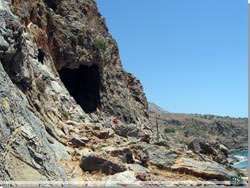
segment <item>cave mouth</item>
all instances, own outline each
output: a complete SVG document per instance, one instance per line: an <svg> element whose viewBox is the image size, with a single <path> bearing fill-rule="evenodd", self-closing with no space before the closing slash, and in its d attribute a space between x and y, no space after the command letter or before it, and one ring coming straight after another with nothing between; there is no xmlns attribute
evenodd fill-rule
<svg viewBox="0 0 250 188"><path fill-rule="evenodd" d="M92 66L86 66L82 65L77 69L62 68L59 72L60 77L65 86L71 95L75 100L82 108L85 112L86 113L90 113L95 112L100 103L100 75L99 68L97 65L93 64Z"/></svg>
<svg viewBox="0 0 250 188"><path fill-rule="evenodd" d="M45 4L47 4L47 6L53 10L55 12L57 9L57 1L55 0L44 0Z"/></svg>

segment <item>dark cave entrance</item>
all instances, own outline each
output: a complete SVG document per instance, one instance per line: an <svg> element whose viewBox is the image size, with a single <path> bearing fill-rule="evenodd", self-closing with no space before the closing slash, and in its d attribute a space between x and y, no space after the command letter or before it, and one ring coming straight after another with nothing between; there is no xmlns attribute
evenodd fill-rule
<svg viewBox="0 0 250 188"><path fill-rule="evenodd" d="M57 0L45 0L44 2L46 3L49 8L53 9L54 13L57 9Z"/></svg>
<svg viewBox="0 0 250 188"><path fill-rule="evenodd" d="M100 103L100 77L99 68L97 65L87 66L82 65L77 69L72 69L64 68L59 71L59 74L61 79L65 86L68 90L70 94L74 97L75 101L79 104L86 113L90 113L95 112Z"/></svg>
<svg viewBox="0 0 250 188"><path fill-rule="evenodd" d="M43 50L39 48L38 51L38 61L42 63L43 64L44 59L44 55L45 55L43 51L41 51Z"/></svg>

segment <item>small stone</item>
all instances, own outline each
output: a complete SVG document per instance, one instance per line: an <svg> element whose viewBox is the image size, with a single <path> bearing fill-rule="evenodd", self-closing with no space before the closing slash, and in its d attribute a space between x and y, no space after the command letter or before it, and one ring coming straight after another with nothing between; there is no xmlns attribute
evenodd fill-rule
<svg viewBox="0 0 250 188"><path fill-rule="evenodd" d="M81 141L85 142L86 144L90 139L86 137L81 137L81 139L80 137Z"/></svg>
<svg viewBox="0 0 250 188"><path fill-rule="evenodd" d="M146 168L138 164L128 164L127 167L128 165L128 169L134 171L136 173L146 173L150 172L149 169Z"/></svg>
<svg viewBox="0 0 250 188"><path fill-rule="evenodd" d="M83 148L85 149L81 149L79 152L81 153L81 157L84 158L86 158L92 155L93 155L94 152L90 149L88 148Z"/></svg>
<svg viewBox="0 0 250 188"><path fill-rule="evenodd" d="M126 185L131 185L138 186L142 183L136 179L135 174L134 172L130 171L124 171L126 172L119 173L112 176L105 177L101 180L104 182L103 186L109 186Z"/></svg>
<svg viewBox="0 0 250 188"><path fill-rule="evenodd" d="M114 132L111 128L107 128L103 130L98 133L97 134L96 136L100 139L107 139L114 136L115 133Z"/></svg>
<svg viewBox="0 0 250 188"><path fill-rule="evenodd" d="M78 147L82 147L86 145L86 143L90 140L86 137L78 137L80 136L73 134L75 135L72 135L69 141L69 142Z"/></svg>

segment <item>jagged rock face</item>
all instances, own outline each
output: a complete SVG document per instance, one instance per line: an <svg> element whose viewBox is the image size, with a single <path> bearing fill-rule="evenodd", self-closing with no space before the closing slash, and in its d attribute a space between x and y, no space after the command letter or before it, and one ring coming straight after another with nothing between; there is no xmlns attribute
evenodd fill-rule
<svg viewBox="0 0 250 188"><path fill-rule="evenodd" d="M0 51L0 131L0 180L16 180L23 181L32 180L36 181L57 180L66 180L67 176L60 164L59 159L66 159L68 154L62 144L49 135L45 130L45 124L30 105L26 97L16 86L31 86L29 82L30 81L31 73L27 67L29 66L27 59L28 49L23 28L20 23L17 17L14 16L10 10L7 2L0 0L0 36L1 40ZM52 144L48 142L48 138L54 142ZM17 85L13 85L14 81ZM22 168L22 173L19 172Z"/></svg>
<svg viewBox="0 0 250 188"><path fill-rule="evenodd" d="M79 130L89 123L93 122L101 124L108 118L115 118L124 123L133 123L141 128L147 123L148 111L147 102L140 82L132 75L124 71L120 62L117 44L108 32L104 20L98 11L95 3L91 0L53 1L41 0L37 1L33 0L0 0L0 138L0 180L67 180L67 175L61 161L72 160L68 150L72 143L81 147L85 145L79 136ZM78 129L73 135L72 130L76 131L73 125L67 124L67 120L71 120L74 126L77 121ZM25 173L19 173L21 168Z"/></svg>
<svg viewBox="0 0 250 188"><path fill-rule="evenodd" d="M45 130L44 124L28 106L27 102L17 90L11 81L5 73L1 64L0 65L0 113L0 163L0 180L13 180L25 181L32 180L36 181L49 180L66 180L66 175L59 162L58 158L62 154L66 159L68 154L67 154L62 145L49 135ZM50 139L54 140L54 144L48 143L47 137L51 137ZM56 149L59 153L55 153ZM21 169L23 173L20 173Z"/></svg>
<svg viewBox="0 0 250 188"><path fill-rule="evenodd" d="M95 2L91 0L79 0L65 1L67 0L41 1L28 0L22 1L19 0L12 3L12 9L32 35L33 39L37 46L45 52L45 64L50 62L56 70L54 70L54 75L58 72L67 89L86 113L91 113L97 111L105 112L108 115L112 115L125 122L134 123L138 122L143 123L147 121L148 113L148 105L141 83L132 75L123 70L120 60L118 48L116 42L108 32L104 19L98 11Z"/></svg>

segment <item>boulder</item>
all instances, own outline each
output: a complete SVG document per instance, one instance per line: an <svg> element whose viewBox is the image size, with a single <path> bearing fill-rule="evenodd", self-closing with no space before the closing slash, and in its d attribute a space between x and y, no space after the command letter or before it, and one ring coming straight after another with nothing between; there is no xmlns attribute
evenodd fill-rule
<svg viewBox="0 0 250 188"><path fill-rule="evenodd" d="M194 176L200 177L205 179L210 180L214 179L222 181L226 180L230 180L230 177L235 176L237 176L237 173L235 172L230 171L224 168L222 165L215 162L211 162L197 161L192 159L182 158L179 162L171 166L171 168L172 170L187 174L190 174Z"/></svg>
<svg viewBox="0 0 250 188"><path fill-rule="evenodd" d="M117 157L123 161L124 163L128 163L129 164L134 162L134 159L132 151L128 148L119 148L111 146L109 146L101 148L102 151L104 151L109 154L113 157Z"/></svg>
<svg viewBox="0 0 250 188"><path fill-rule="evenodd" d="M190 143L188 146L188 150L189 149L196 152L200 152L201 149L200 144L202 141L199 139L195 139L191 142Z"/></svg>
<svg viewBox="0 0 250 188"><path fill-rule="evenodd" d="M97 156L91 155L92 156L84 157L83 157L80 163L80 167L85 171L92 172L101 172L107 175L112 175L121 172L125 171L126 168L122 165L105 159Z"/></svg>
<svg viewBox="0 0 250 188"><path fill-rule="evenodd" d="M144 166L145 166L147 162L151 163L151 164L156 166L160 168L169 168L174 162L178 155L176 152L169 150L165 147L163 146L161 146L146 144L144 145L135 147L134 150L136 152L137 156Z"/></svg>

